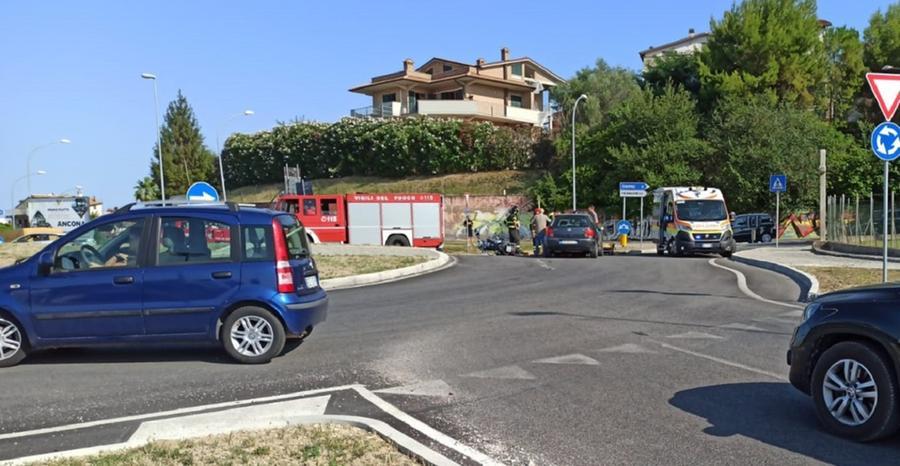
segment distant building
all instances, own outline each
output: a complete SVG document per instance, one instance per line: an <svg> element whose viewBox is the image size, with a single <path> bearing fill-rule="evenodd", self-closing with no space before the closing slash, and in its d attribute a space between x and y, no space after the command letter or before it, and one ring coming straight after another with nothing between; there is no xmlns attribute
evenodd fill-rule
<svg viewBox="0 0 900 466"><path fill-rule="evenodd" d="M688 32L687 36L672 42L659 46L651 46L647 49L639 52L645 70L651 65L656 58L669 52L683 54L692 54L702 49L708 41L710 33L696 33L692 27ZM820 36L821 40L824 36L824 31L833 25L830 21L823 19L819 19L818 24L821 29Z"/></svg>
<svg viewBox="0 0 900 466"><path fill-rule="evenodd" d="M91 207L89 198L84 196L52 195L32 195L19 203L13 212L13 224L14 228L39 227L47 227L58 228L67 233L90 220Z"/></svg>
<svg viewBox="0 0 900 466"><path fill-rule="evenodd" d="M703 48L708 40L709 33L695 33L695 29L691 28L686 37L677 40L660 46L652 46L645 50L638 52L641 58L645 69L651 65L656 58L670 52L682 54L691 54Z"/></svg>
<svg viewBox="0 0 900 466"><path fill-rule="evenodd" d="M351 117L396 117L419 116L451 117L495 122L499 124L541 127L551 115L549 107L549 89L565 81L542 65L527 57L511 58L509 49L502 48L499 61L489 62L479 58L473 65L436 57L415 69L412 59L404 60L402 71L372 78L370 83L350 89L351 92L363 94L371 97L373 105L351 111Z"/></svg>

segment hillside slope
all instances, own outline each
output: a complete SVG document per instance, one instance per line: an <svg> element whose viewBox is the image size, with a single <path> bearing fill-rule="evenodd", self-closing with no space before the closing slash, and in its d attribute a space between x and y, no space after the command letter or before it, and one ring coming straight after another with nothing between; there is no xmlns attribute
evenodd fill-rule
<svg viewBox="0 0 900 466"><path fill-rule="evenodd" d="M537 171L498 171L447 175L432 177L413 177L401 179L394 179L371 177L353 177L313 180L314 193L319 194L342 194L358 192L374 193L393 192L435 192L450 196L467 194L476 195L502 195L505 189L507 194L524 194L527 188L544 173ZM283 190L282 183L273 184L242 187L229 191L229 200L237 202L270 202Z"/></svg>

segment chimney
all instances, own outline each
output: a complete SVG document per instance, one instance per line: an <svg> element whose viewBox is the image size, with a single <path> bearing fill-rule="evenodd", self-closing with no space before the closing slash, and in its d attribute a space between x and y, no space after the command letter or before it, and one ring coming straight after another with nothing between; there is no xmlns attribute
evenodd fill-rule
<svg viewBox="0 0 900 466"><path fill-rule="evenodd" d="M412 59L408 58L403 61L404 71L407 75L408 74L414 71L413 67L414 63Z"/></svg>
<svg viewBox="0 0 900 466"><path fill-rule="evenodd" d="M501 61L508 61L509 59L509 48L505 47L504 46L501 50Z"/></svg>
<svg viewBox="0 0 900 466"><path fill-rule="evenodd" d="M693 38L695 34L695 30L694 28L690 28L688 33L688 37L691 38Z"/></svg>

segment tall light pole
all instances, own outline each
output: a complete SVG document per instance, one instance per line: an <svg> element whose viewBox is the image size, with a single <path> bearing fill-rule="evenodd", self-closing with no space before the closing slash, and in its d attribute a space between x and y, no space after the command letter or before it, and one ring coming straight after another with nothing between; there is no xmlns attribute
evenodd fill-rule
<svg viewBox="0 0 900 466"><path fill-rule="evenodd" d="M224 174L223 163L223 158L220 147L219 138L219 131L217 128L216 135L216 149L219 167L221 184L223 201L227 201L227 197ZM232 115L221 125L224 126L236 118L243 116L251 116L256 113L252 110L248 109L240 113Z"/></svg>
<svg viewBox="0 0 900 466"><path fill-rule="evenodd" d="M31 180L30 177L34 174L31 170L31 161L33 157L40 149L52 146L58 144L70 144L71 142L69 139L63 138L56 141L52 142L38 146L32 149L29 153L26 162L27 165L26 168L27 190L29 195L32 194Z"/></svg>
<svg viewBox="0 0 900 466"><path fill-rule="evenodd" d="M41 175L46 175L47 172L43 170L38 170L32 173L31 172L13 181L12 184L10 194L10 215L15 219L15 187L18 182L24 179L30 179L31 176L36 175L43 176Z"/></svg>
<svg viewBox="0 0 900 466"><path fill-rule="evenodd" d="M572 113L572 199L572 206L573 214L577 209L576 186L576 160L575 137L575 119L577 107L579 102L587 99L587 95L581 94L576 100L573 106Z"/></svg>
<svg viewBox="0 0 900 466"><path fill-rule="evenodd" d="M156 133L158 149L158 154L160 173L160 181L161 199L164 205L166 200L165 189L163 154L163 148L161 142L161 128L159 120L159 109L158 98L157 79L156 75L149 73L143 73L140 77L153 81L154 97L155 106L154 110L156 122Z"/></svg>

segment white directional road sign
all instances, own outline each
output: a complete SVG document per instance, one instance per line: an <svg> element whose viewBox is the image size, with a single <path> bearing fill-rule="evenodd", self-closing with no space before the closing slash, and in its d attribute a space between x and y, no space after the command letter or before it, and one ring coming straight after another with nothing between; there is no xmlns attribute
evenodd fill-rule
<svg viewBox="0 0 900 466"><path fill-rule="evenodd" d="M884 122L876 127L873 132L871 138L871 148L877 157L885 161L891 161L900 156L900 126L890 122Z"/></svg>
<svg viewBox="0 0 900 466"><path fill-rule="evenodd" d="M866 78L884 116L886 121L891 121L894 114L900 104L900 74L880 73L867 73Z"/></svg>
<svg viewBox="0 0 900 466"><path fill-rule="evenodd" d="M219 200L219 195L215 188L208 183L204 182L196 182L190 186L186 194L187 199L191 201L201 201L214 202Z"/></svg>

